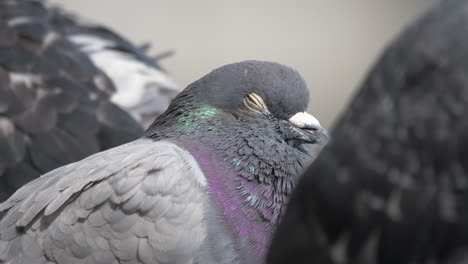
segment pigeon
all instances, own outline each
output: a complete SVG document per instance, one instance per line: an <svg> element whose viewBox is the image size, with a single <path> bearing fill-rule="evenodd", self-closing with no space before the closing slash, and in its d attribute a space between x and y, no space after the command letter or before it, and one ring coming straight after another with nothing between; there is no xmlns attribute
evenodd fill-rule
<svg viewBox="0 0 468 264"><path fill-rule="evenodd" d="M468 263L468 110L468 2L463 0L449 0L440 2L402 33L386 50L370 72L355 96L332 130L331 139L311 166L305 172L292 195L287 209L270 247L267 263L378 264L455 264Z"/></svg>
<svg viewBox="0 0 468 264"><path fill-rule="evenodd" d="M0 263L7 263L261 263L264 259L270 238L299 175L311 161L307 144L324 144L327 140L327 133L316 118L306 112L309 100L309 91L305 82L298 72L287 66L272 62L250 60L226 65L216 69L188 86L171 103L168 109L153 122L141 139L93 155L82 160L56 169L25 185L0 206Z"/></svg>
<svg viewBox="0 0 468 264"><path fill-rule="evenodd" d="M41 1L19 0L6 0L0 2L0 160L0 202L5 200L17 189L33 179L53 169L84 158L97 152L140 138L144 132L142 126L128 113L112 99L120 91L114 87L115 82L90 59L90 55L81 50L76 44L69 40L69 35L61 28L70 27L64 23L59 27L58 22L62 20L59 13L45 6ZM129 71L126 75L132 78L133 74ZM135 89L130 84L127 90ZM162 96L160 100L171 100Z"/></svg>
<svg viewBox="0 0 468 264"><path fill-rule="evenodd" d="M66 39L73 43L85 54L89 57L94 64L110 78L115 86L116 91L111 97L111 101L123 108L146 128L158 116L167 109L171 100L182 90L163 69L158 62L173 53L166 52L151 59L144 51L150 48L152 44L147 44L141 49L108 28L58 7L51 6L49 11L53 14L52 21L53 25L61 31Z"/></svg>
<svg viewBox="0 0 468 264"><path fill-rule="evenodd" d="M0 149L0 202L5 200L16 190L27 182L53 169L78 160L100 151L140 138L148 125L146 119L154 117L162 113L179 90L159 65L130 42L104 26L85 21L79 16L70 14L60 8L47 5L47 2L35 0L5 0L0 2ZM113 71L115 67L126 71ZM92 41L97 44L90 47Z"/></svg>

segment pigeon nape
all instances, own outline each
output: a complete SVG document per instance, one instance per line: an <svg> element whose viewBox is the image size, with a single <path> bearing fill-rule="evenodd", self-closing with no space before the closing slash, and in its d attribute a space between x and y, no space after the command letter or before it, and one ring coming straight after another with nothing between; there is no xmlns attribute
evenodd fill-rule
<svg viewBox="0 0 468 264"><path fill-rule="evenodd" d="M143 138L91 156L83 160L57 169L25 185L0 206L0 262L45 263L117 263L256 263L263 262L270 239L297 179L312 157L303 145L309 143L322 144L326 142L327 134L314 117L305 112L309 99L309 92L304 80L294 69L277 63L260 61L243 61L218 68L190 85L173 100L167 110L153 122Z"/></svg>
<svg viewBox="0 0 468 264"><path fill-rule="evenodd" d="M272 242L267 263L380 264L455 264L468 263L468 69L468 0L448 0L442 1L408 28L387 48L366 78L361 88L342 115L331 134L333 139L324 149L302 178L292 195L286 212Z"/></svg>

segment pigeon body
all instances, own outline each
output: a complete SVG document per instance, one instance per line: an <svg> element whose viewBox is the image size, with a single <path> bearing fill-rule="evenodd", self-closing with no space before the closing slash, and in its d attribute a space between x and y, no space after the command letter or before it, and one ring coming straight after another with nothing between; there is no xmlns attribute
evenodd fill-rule
<svg viewBox="0 0 468 264"><path fill-rule="evenodd" d="M256 61L247 61L227 65L217 69L190 85L174 99L167 111L157 118L149 128L144 138L110 150L96 154L84 160L59 168L24 186L0 206L0 261L7 263L35 259L37 263L263 263L263 259L271 236L298 175L310 161L310 156L303 143L324 143L327 134L314 117L304 112L308 104L308 89L299 74L290 68L277 63Z"/></svg>
<svg viewBox="0 0 468 264"><path fill-rule="evenodd" d="M146 126L144 119L151 118L163 112L175 94L176 89L157 64L129 42L103 26L87 22L60 9L47 6L43 1L29 0L4 0L0 4L0 148L0 200L4 200L25 183L53 169L84 158L94 153L140 138L144 132L140 124L135 121L132 115ZM112 61L100 60L96 61L95 57L102 54L111 54ZM109 72L109 68L117 65L124 67L125 71ZM114 98L129 98L129 94L134 96L130 105ZM83 38L97 44L91 47L87 43L82 43Z"/></svg>
<svg viewBox="0 0 468 264"><path fill-rule="evenodd" d="M144 133L141 126L129 115L110 101L110 97L115 91L113 84L105 74L94 66L85 54L81 52L54 27L49 11L39 1L1 1L0 9L0 85L0 201L2 201L27 182L50 170L81 159L93 153L119 145L138 138Z"/></svg>
<svg viewBox="0 0 468 264"><path fill-rule="evenodd" d="M451 0L442 2L408 28L397 40L388 47L369 75L332 132L332 140L324 149L305 174L291 198L288 208L270 249L268 263L343 263L401 264L438 263L451 264L468 263L468 202L467 143L468 69L468 1Z"/></svg>

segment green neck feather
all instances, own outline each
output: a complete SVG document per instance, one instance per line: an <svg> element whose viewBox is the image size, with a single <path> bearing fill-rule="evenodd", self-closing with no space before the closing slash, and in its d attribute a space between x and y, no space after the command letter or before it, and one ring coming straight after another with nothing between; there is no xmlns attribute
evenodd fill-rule
<svg viewBox="0 0 468 264"><path fill-rule="evenodd" d="M205 125L207 130L215 130L215 126L209 125L210 122L206 122L218 114L219 114L219 110L211 106L206 106L206 105L199 108L188 110L190 111L184 112L183 116L178 117L177 122L182 125L179 126L179 130L183 130L185 132L191 132L199 129Z"/></svg>

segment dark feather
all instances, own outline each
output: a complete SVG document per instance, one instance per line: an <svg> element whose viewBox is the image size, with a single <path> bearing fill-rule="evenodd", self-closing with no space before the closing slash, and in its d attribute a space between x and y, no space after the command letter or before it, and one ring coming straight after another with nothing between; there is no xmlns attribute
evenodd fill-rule
<svg viewBox="0 0 468 264"><path fill-rule="evenodd" d="M110 97L115 91L115 87L105 74L95 67L91 60L75 45L71 43L56 22L61 19L59 13L45 7L43 1L14 0L0 2L0 150L0 202L25 183L40 175L58 167L81 159L96 152L133 140L141 136L143 132L141 126L124 111L110 103Z"/></svg>

